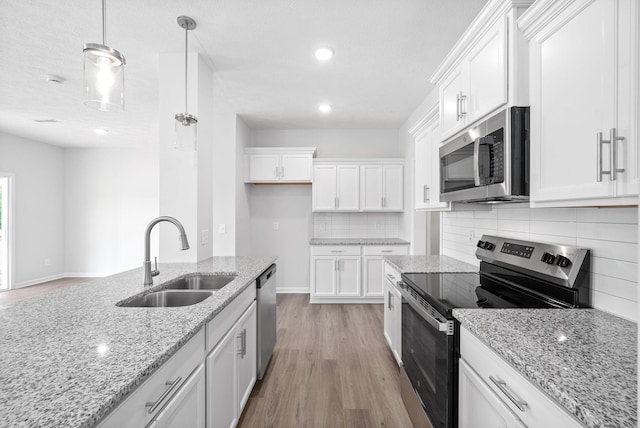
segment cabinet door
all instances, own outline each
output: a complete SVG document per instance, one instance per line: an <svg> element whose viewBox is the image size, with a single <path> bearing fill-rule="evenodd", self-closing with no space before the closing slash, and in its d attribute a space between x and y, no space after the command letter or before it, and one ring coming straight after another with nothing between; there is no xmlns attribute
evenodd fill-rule
<svg viewBox="0 0 640 428"><path fill-rule="evenodd" d="M251 182L268 181L272 182L279 180L279 169L280 155L265 155L253 154L249 156L249 178Z"/></svg>
<svg viewBox="0 0 640 428"><path fill-rule="evenodd" d="M398 290L394 287L391 287L390 308L393 321L391 325L392 331L391 337L393 338L393 343L392 350L398 364L402 365L401 351L402 347L402 317L401 313L402 307L402 296Z"/></svg>
<svg viewBox="0 0 640 428"><path fill-rule="evenodd" d="M204 428L206 419L205 400L206 381L205 376L205 367L203 363L194 371L177 392L160 412L154 421L150 426L156 428L181 428L186 426L196 428Z"/></svg>
<svg viewBox="0 0 640 428"><path fill-rule="evenodd" d="M213 350L206 359L207 381L207 428L225 428L234 427L238 420L238 407L237 396L238 386L237 381L236 354L240 347L240 342L236 335L236 329L232 328Z"/></svg>
<svg viewBox="0 0 640 428"><path fill-rule="evenodd" d="M336 271L337 293L338 296L360 296L360 286L361 256L341 256L336 258Z"/></svg>
<svg viewBox="0 0 640 428"><path fill-rule="evenodd" d="M287 182L308 182L312 180L312 155L283 154L281 158L281 175L280 180Z"/></svg>
<svg viewBox="0 0 640 428"><path fill-rule="evenodd" d="M312 211L335 211L337 207L336 191L337 187L337 167L334 165L316 165L313 169L312 200Z"/></svg>
<svg viewBox="0 0 640 428"><path fill-rule="evenodd" d="M429 135L425 130L416 135L414 143L414 210L422 210L427 208L427 201L428 179L431 172L431 169L428 163Z"/></svg>
<svg viewBox="0 0 640 428"><path fill-rule="evenodd" d="M385 165L383 168L383 201L383 210L397 212L403 210L404 190L403 182L404 184L404 167L401 165Z"/></svg>
<svg viewBox="0 0 640 428"><path fill-rule="evenodd" d="M518 418L484 382L463 359L459 359L459 426L463 427L488 428L526 428Z"/></svg>
<svg viewBox="0 0 640 428"><path fill-rule="evenodd" d="M384 336L391 350L393 351L393 344L397 337L394 334L394 322L395 320L392 308L392 289L385 278L383 287L384 289Z"/></svg>
<svg viewBox="0 0 640 428"><path fill-rule="evenodd" d="M313 296L336 296L336 278L337 262L335 256L313 256L311 259L311 292Z"/></svg>
<svg viewBox="0 0 640 428"><path fill-rule="evenodd" d="M470 123L484 116L507 102L507 73L506 50L506 20L502 17L488 31L469 54L468 61L469 84L468 95L465 106L468 110L468 116L465 122Z"/></svg>
<svg viewBox="0 0 640 428"><path fill-rule="evenodd" d="M359 165L337 165L337 185L336 189L337 203L337 211L359 211Z"/></svg>
<svg viewBox="0 0 640 428"><path fill-rule="evenodd" d="M256 332L257 326L257 319L256 302L254 302L244 314L238 322L238 326L236 330L236 335L240 336L241 344L240 351L237 355L238 385L238 390L237 401L239 404L239 417L249 397L256 380L257 374L257 336Z"/></svg>
<svg viewBox="0 0 640 428"><path fill-rule="evenodd" d="M367 297L378 297L383 295L383 270L384 262L381 256L363 256L364 264L363 269L364 273L363 277L364 291L363 295Z"/></svg>
<svg viewBox="0 0 640 428"><path fill-rule="evenodd" d="M377 211L383 209L383 166L379 165L362 165L360 168L360 181L361 185L360 200L360 209L363 211Z"/></svg>
<svg viewBox="0 0 640 428"><path fill-rule="evenodd" d="M609 128L614 127L616 55L616 2L602 0L591 2L583 8L575 8L573 18L557 20L530 42L531 66L531 202L582 199L614 196L614 184L608 176L603 176L602 181L598 182L599 169L597 135L601 131L607 140ZM611 162L605 145L602 162L606 171Z"/></svg>
<svg viewBox="0 0 640 428"><path fill-rule="evenodd" d="M463 96L468 96L467 90L468 86L467 65L465 62L452 72L452 74L444 81L439 90L440 98L440 113L442 128L443 140L452 135L464 126L464 116L460 117L464 106L464 100L462 103L458 102L461 92Z"/></svg>

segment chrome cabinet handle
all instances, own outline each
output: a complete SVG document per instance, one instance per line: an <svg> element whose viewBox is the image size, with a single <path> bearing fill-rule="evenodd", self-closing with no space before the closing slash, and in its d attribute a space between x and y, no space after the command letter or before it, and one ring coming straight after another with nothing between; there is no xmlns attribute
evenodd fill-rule
<svg viewBox="0 0 640 428"><path fill-rule="evenodd" d="M389 253L393 252L393 250L381 250L382 253Z"/></svg>
<svg viewBox="0 0 640 428"><path fill-rule="evenodd" d="M460 95L458 94L456 94L456 121L459 121L461 117L460 114Z"/></svg>
<svg viewBox="0 0 640 428"><path fill-rule="evenodd" d="M148 413L152 414L157 408L172 392L179 384L182 380L182 377L179 376L175 381L171 382L167 382L165 383L168 387L158 399L154 402L147 402L144 406L149 408Z"/></svg>
<svg viewBox="0 0 640 428"><path fill-rule="evenodd" d="M460 119L462 119L467 113L463 108L463 104L466 99L466 95L465 94L464 96L462 91L460 91L460 98L459 96L460 102Z"/></svg>
<svg viewBox="0 0 640 428"><path fill-rule="evenodd" d="M246 351L246 340L247 332L246 327L244 330L243 328L241 339L241 349L242 353L241 354L241 359L242 357L243 359L247 352Z"/></svg>
<svg viewBox="0 0 640 428"><path fill-rule="evenodd" d="M625 171L625 169L619 169L617 163L618 165L618 146L617 141L625 141L625 138L617 135L617 128L610 128L610 138L612 154L612 164L611 168L612 174L612 180L615 181L617 177L617 173L619 172L621 173Z"/></svg>
<svg viewBox="0 0 640 428"><path fill-rule="evenodd" d="M386 274L387 278L393 283L395 283L395 277L390 274Z"/></svg>
<svg viewBox="0 0 640 428"><path fill-rule="evenodd" d="M602 132L597 132L597 157L598 173L597 182L602 182L602 175L612 175L611 169L605 171L603 168L603 161L602 157L603 151L603 144L611 144L611 140L604 140L602 137Z"/></svg>
<svg viewBox="0 0 640 428"><path fill-rule="evenodd" d="M281 167L280 170L280 178L284 178L285 173L284 171L284 167Z"/></svg>
<svg viewBox="0 0 640 428"><path fill-rule="evenodd" d="M391 298L392 300L392 295L390 291L388 291L388 306L387 304L388 310L391 310L392 309Z"/></svg>
<svg viewBox="0 0 640 428"><path fill-rule="evenodd" d="M521 412L525 412L525 406L529 406L527 402L521 399L509 390L505 381L496 379L493 376L489 376L490 380L494 383L499 390L505 394Z"/></svg>
<svg viewBox="0 0 640 428"><path fill-rule="evenodd" d="M332 253L341 253L344 251L340 250L331 250Z"/></svg>
<svg viewBox="0 0 640 428"><path fill-rule="evenodd" d="M279 178L278 175L278 168L277 166L274 170L274 178Z"/></svg>
<svg viewBox="0 0 640 428"><path fill-rule="evenodd" d="M242 356L243 350L243 333L242 331L236 334L236 339L239 339L240 341L240 346L238 350L237 348L237 341L236 344L236 354Z"/></svg>
<svg viewBox="0 0 640 428"><path fill-rule="evenodd" d="M429 194L429 186L425 185L424 184L423 195L423 202L429 202L430 199Z"/></svg>
<svg viewBox="0 0 640 428"><path fill-rule="evenodd" d="M381 206L383 209L384 205L384 197L381 197Z"/></svg>

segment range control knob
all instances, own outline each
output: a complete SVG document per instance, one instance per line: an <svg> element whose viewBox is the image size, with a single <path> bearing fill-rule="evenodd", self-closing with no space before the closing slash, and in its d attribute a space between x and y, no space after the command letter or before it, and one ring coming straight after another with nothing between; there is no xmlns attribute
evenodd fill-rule
<svg viewBox="0 0 640 428"><path fill-rule="evenodd" d="M571 266L571 260L566 257L559 255L557 257L557 265L561 267L568 267L570 264Z"/></svg>
<svg viewBox="0 0 640 428"><path fill-rule="evenodd" d="M479 240L477 243L477 247L482 249L486 248L485 247L486 242L482 240Z"/></svg>
<svg viewBox="0 0 640 428"><path fill-rule="evenodd" d="M548 264L553 264L556 259L556 258L554 255L547 252L544 252L542 256L541 261Z"/></svg>
<svg viewBox="0 0 640 428"><path fill-rule="evenodd" d="M484 247L484 249L491 251L495 248L495 244L492 243L488 241L486 241Z"/></svg>

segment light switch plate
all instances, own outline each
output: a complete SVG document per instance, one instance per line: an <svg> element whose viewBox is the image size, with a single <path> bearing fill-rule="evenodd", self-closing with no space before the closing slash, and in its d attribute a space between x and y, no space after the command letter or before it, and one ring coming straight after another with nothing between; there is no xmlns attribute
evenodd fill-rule
<svg viewBox="0 0 640 428"><path fill-rule="evenodd" d="M209 241L209 230L207 229L205 229L201 231L201 245L204 246L208 245Z"/></svg>
<svg viewBox="0 0 640 428"><path fill-rule="evenodd" d="M219 224L219 233L221 234L225 234L226 232L226 224Z"/></svg>

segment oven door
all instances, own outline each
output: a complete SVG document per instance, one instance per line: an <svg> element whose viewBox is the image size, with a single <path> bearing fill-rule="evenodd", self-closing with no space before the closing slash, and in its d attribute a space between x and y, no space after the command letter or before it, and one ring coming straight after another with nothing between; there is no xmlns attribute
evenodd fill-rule
<svg viewBox="0 0 640 428"><path fill-rule="evenodd" d="M406 290L402 288L402 360L406 374L422 406L434 428L450 428L455 426L454 417L454 411L457 401L455 397L455 343L452 329L454 325L453 321L449 322L437 319L413 298Z"/></svg>

